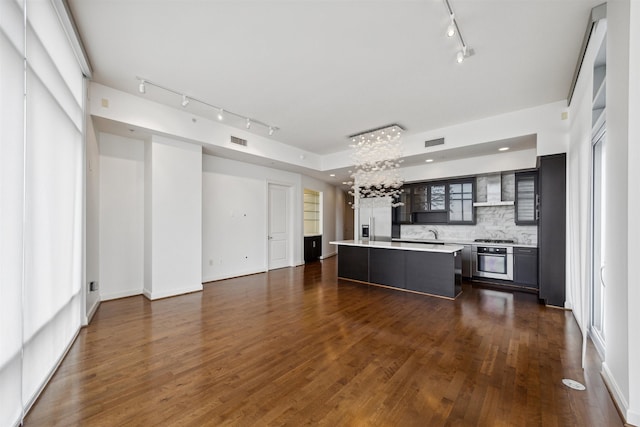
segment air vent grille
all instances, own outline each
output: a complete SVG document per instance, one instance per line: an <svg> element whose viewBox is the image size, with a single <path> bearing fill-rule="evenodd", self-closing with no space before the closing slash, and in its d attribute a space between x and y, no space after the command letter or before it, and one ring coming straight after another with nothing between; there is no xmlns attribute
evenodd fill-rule
<svg viewBox="0 0 640 427"><path fill-rule="evenodd" d="M439 145L443 145L445 142L444 138L440 138L436 139L425 141L425 148L427 147L431 147Z"/></svg>
<svg viewBox="0 0 640 427"><path fill-rule="evenodd" d="M231 137L231 143L232 143L243 146L247 146L247 140L238 137L232 136Z"/></svg>

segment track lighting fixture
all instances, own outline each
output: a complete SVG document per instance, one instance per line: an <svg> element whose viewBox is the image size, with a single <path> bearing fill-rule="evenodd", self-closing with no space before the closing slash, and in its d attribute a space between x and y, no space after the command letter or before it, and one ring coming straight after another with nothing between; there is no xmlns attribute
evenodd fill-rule
<svg viewBox="0 0 640 427"><path fill-rule="evenodd" d="M456 19L452 8L451 7L449 0L444 0L445 5L447 9L451 21L446 33L448 37L454 37L456 34L461 45L461 49L456 55L456 63L462 63L465 59L473 54L473 50L469 48L465 42Z"/></svg>
<svg viewBox="0 0 640 427"><path fill-rule="evenodd" d="M201 99L190 96L178 91L140 77L135 77L139 82L138 91L142 94L146 93L146 85L150 85L174 94L180 96L182 99L181 103L182 107L185 107L192 101L199 103L214 109L217 111L217 118L220 122L225 119L225 114L244 120L245 122L246 129L250 129L252 124L257 124L267 129L270 137L280 128L249 117L223 109L222 107L214 105Z"/></svg>
<svg viewBox="0 0 640 427"><path fill-rule="evenodd" d="M451 21L451 22L447 29L446 35L449 37L453 37L456 33L455 25L454 16L453 14L450 15Z"/></svg>

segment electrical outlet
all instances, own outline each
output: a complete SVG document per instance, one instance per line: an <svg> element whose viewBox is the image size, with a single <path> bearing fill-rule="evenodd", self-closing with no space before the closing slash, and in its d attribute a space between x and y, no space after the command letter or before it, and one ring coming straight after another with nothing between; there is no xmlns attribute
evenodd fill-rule
<svg viewBox="0 0 640 427"><path fill-rule="evenodd" d="M89 291L97 291L99 289L97 281L91 281L89 284Z"/></svg>

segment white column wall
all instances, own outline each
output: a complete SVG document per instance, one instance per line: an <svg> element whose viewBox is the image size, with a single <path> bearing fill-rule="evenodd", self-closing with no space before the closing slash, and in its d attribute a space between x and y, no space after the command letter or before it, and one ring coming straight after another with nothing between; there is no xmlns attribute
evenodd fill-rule
<svg viewBox="0 0 640 427"><path fill-rule="evenodd" d="M151 164L144 165L151 168L151 188L146 188L145 192L150 192L151 217L150 232L144 236L148 248L150 244L150 281L146 281L144 295L151 300L202 290L201 271L202 249L202 150L200 146L153 135L150 145L151 155ZM145 264L140 259L140 267Z"/></svg>
<svg viewBox="0 0 640 427"><path fill-rule="evenodd" d="M143 264L144 258L144 168L144 141L122 137L102 132L99 136L100 152L100 179L99 268L100 274L99 291L101 301L142 294L144 274Z"/></svg>

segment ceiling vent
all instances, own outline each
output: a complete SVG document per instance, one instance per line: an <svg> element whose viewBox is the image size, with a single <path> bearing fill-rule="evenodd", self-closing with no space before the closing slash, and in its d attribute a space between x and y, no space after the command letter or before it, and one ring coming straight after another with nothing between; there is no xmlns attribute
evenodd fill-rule
<svg viewBox="0 0 640 427"><path fill-rule="evenodd" d="M231 136L231 143L247 147L247 140L233 136Z"/></svg>
<svg viewBox="0 0 640 427"><path fill-rule="evenodd" d="M439 145L443 145L445 143L444 138L440 138L436 139L425 141L425 148Z"/></svg>

